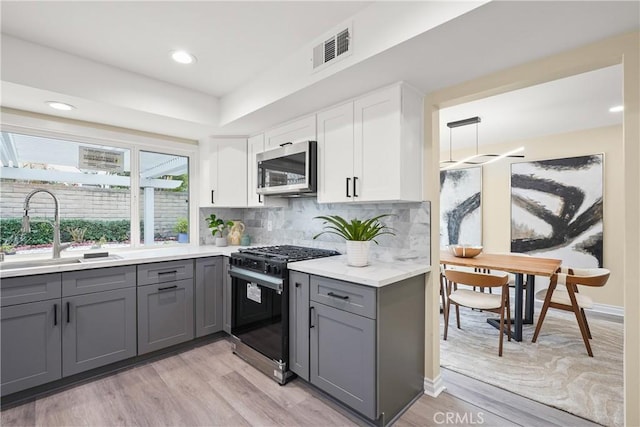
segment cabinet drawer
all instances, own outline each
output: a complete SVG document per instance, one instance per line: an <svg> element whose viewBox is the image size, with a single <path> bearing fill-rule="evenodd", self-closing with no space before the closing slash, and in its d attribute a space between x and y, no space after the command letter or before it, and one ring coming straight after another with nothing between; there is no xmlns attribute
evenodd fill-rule
<svg viewBox="0 0 640 427"><path fill-rule="evenodd" d="M131 266L113 267L91 270L67 272L62 274L62 297L71 296L96 292L112 290L136 286L136 273L135 266Z"/></svg>
<svg viewBox="0 0 640 427"><path fill-rule="evenodd" d="M310 299L317 302L356 314L367 317L372 319L376 319L376 289L374 288L347 282L316 276L311 276L310 287Z"/></svg>
<svg viewBox="0 0 640 427"><path fill-rule="evenodd" d="M48 274L18 277L2 279L0 286L0 297L1 305L4 306L47 300L61 297L61 273Z"/></svg>
<svg viewBox="0 0 640 427"><path fill-rule="evenodd" d="M138 265L138 286L152 284L168 282L192 278L194 267L193 260L180 260Z"/></svg>

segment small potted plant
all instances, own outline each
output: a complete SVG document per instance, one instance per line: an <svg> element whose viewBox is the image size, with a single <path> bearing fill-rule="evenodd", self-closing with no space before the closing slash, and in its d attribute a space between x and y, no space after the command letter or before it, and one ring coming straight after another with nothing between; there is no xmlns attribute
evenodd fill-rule
<svg viewBox="0 0 640 427"><path fill-rule="evenodd" d="M176 223L173 228L174 232L178 233L178 243L188 243L188 229L189 227L187 218L178 218Z"/></svg>
<svg viewBox="0 0 640 427"><path fill-rule="evenodd" d="M365 220L361 220L354 218L350 222L338 215L320 216L313 218L324 220L324 231L312 237L315 239L323 234L335 234L345 239L347 246L347 263L352 266L361 267L368 265L368 256L371 240L377 244L376 237L383 235L395 235L392 229L379 221L382 217L391 216L390 214L384 214Z"/></svg>
<svg viewBox="0 0 640 427"><path fill-rule="evenodd" d="M14 245L7 243L3 243L0 247L0 252L4 253L6 255L13 255L16 253Z"/></svg>
<svg viewBox="0 0 640 427"><path fill-rule="evenodd" d="M215 241L215 246L227 246L227 240L222 233L229 227L233 226L233 221L226 221L220 218L216 217L215 213L204 219L207 221L207 222L213 236L216 236Z"/></svg>

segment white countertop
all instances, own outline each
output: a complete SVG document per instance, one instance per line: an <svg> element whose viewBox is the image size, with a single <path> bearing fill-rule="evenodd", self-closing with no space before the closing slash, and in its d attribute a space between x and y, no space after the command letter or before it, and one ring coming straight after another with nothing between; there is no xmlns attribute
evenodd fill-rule
<svg viewBox="0 0 640 427"><path fill-rule="evenodd" d="M346 255L336 256L290 263L286 266L291 270L357 283L374 287L381 287L431 271L431 267L426 259L388 261L380 261L372 260L368 266L362 267L353 267L348 265Z"/></svg>
<svg viewBox="0 0 640 427"><path fill-rule="evenodd" d="M6 278L58 272L71 271L127 265L176 260L215 256L227 256L247 246L225 246L227 247L185 245L167 248L162 248L127 250L108 250L109 255L117 255L117 259L109 258L105 259L101 258L89 259L67 264L41 266L11 269L11 263L16 262L36 260L40 259L45 260L51 259L51 254L19 255L5 256L5 260L0 265L0 278ZM63 252L61 259L73 259L84 256L82 254L67 252ZM108 252L105 248L93 252Z"/></svg>

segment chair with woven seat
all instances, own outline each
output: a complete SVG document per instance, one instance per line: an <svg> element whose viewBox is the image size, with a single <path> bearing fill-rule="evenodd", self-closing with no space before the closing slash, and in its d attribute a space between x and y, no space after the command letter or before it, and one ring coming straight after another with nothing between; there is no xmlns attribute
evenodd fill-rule
<svg viewBox="0 0 640 427"><path fill-rule="evenodd" d="M578 292L578 285L594 287L601 287L605 285L608 280L610 274L609 270L603 268L581 269L573 269L565 267L561 267L551 278L549 288L536 293L536 298L544 301L542 308L532 341L535 343L537 339L549 307L574 312L589 357L593 357L592 349L588 340L592 338L584 310L593 307L593 301L589 297Z"/></svg>
<svg viewBox="0 0 640 427"><path fill-rule="evenodd" d="M454 270L445 270L445 275L447 282L447 307L445 311L444 341L447 339L450 308L451 303L456 306L457 327L460 329L460 325L459 306L478 309L499 313L500 319L499 356L502 356L503 348L503 337L505 330L505 311L506 313L506 328L509 342L511 340L510 313L508 283L508 276L505 274L501 275L469 272ZM492 294L476 291L469 289L458 289L458 284L481 288L501 288L501 294Z"/></svg>

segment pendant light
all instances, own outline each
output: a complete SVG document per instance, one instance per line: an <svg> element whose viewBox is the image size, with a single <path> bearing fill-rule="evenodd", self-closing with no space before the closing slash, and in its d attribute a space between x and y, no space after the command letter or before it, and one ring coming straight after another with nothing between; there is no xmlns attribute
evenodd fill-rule
<svg viewBox="0 0 640 427"><path fill-rule="evenodd" d="M518 155L517 153L524 151L524 147L521 147L502 154L479 154L479 136L478 138L479 124L482 120L477 116L447 123L447 126L450 130L449 153L449 159L440 162L440 170L446 170L455 168L461 165L482 165L492 163L506 157L513 158L524 158L524 155ZM475 154L461 160L454 160L452 157L452 129L463 126L471 125L476 124L476 152Z"/></svg>

